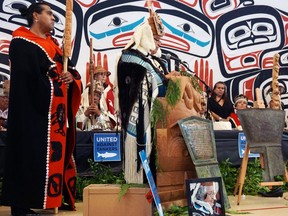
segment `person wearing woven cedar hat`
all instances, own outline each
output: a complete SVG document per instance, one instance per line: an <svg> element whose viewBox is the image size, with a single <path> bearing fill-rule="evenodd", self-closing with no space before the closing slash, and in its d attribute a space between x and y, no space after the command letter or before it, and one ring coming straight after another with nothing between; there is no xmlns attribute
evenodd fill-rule
<svg viewBox="0 0 288 216"><path fill-rule="evenodd" d="M78 129L85 131L98 130L111 130L112 128L107 109L105 111L105 107L102 102L101 99L103 92L103 88L102 83L99 81L95 83L93 98L91 92L90 83L88 84L86 89L88 90L88 101L82 102L84 103L80 106L76 116L76 120Z"/></svg>
<svg viewBox="0 0 288 216"><path fill-rule="evenodd" d="M101 65L97 65L95 68L94 73L94 80L99 81L101 81L103 84L103 86L105 82L106 84L106 81L107 77L111 75L111 71L110 73L109 71L104 69Z"/></svg>
<svg viewBox="0 0 288 216"><path fill-rule="evenodd" d="M148 20L136 28L130 40L122 52L117 65L117 72L115 80L115 99L119 99L115 103L115 107L120 116L121 123L121 127L124 133L125 159L124 171L125 175L125 179L127 183L143 183L143 172L141 168L141 161L138 153L144 149L148 158L151 154L153 138L155 135L150 123L152 109L154 100L159 96L165 97L167 83L167 79L163 70L159 70L152 61L152 57L161 57L161 52L160 47L162 38L164 37L164 27L158 14L149 7L149 16Z"/></svg>
<svg viewBox="0 0 288 216"><path fill-rule="evenodd" d="M100 92L103 92L105 87L107 86L105 83L107 78L111 73L107 70L104 69L98 61L98 65L94 67L94 75L93 80L94 78L94 84L93 89L95 89L96 83L98 83L97 86L100 83L102 87L102 91ZM89 94L90 82L88 82L82 94L80 107L84 108L85 109L90 106L89 99Z"/></svg>
<svg viewBox="0 0 288 216"><path fill-rule="evenodd" d="M248 99L245 95L241 94L239 95L237 95L234 99L234 104L235 112L234 112L230 114L230 118L229 120L232 126L232 128L237 128L238 130L242 130L241 124L237 114L237 110L246 109L248 108Z"/></svg>
<svg viewBox="0 0 288 216"><path fill-rule="evenodd" d="M98 60L98 64L95 70L94 77L95 80L97 81L101 81L101 82L103 85L103 91L100 102L102 107L102 110L105 110L105 112L108 116L110 120L111 128L109 128L115 130L118 126L117 125L117 118L114 111L114 95L113 90L109 84L108 79L108 78L111 74L111 72L103 67L100 62L100 60Z"/></svg>
<svg viewBox="0 0 288 216"><path fill-rule="evenodd" d="M108 78L111 74L111 72L103 67L101 65L99 60L98 63L98 64L95 70L94 77L95 80L97 81L101 81L101 82L103 85L103 89L101 97L100 102L102 109L103 110L104 110L106 114L109 118L110 126L111 124L110 129L113 130L119 129L118 123L117 122L117 118L114 111L114 93L112 88L110 84L109 86Z"/></svg>
<svg viewBox="0 0 288 216"><path fill-rule="evenodd" d="M109 87L106 83L106 79L111 73L107 70L105 70L99 63L94 69L94 83L93 87L94 93L94 99L92 99L91 88L90 89L91 84L90 81L87 85L82 95L81 104L77 113L76 118L77 125L77 129L86 131L97 130L112 130L114 126L113 126L112 122L115 118L108 110L104 95L105 93L105 89L108 89Z"/></svg>

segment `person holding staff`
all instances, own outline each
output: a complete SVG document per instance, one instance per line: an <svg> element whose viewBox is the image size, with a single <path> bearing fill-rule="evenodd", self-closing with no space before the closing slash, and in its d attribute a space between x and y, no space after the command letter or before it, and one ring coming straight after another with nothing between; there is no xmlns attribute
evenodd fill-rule
<svg viewBox="0 0 288 216"><path fill-rule="evenodd" d="M21 15L27 18L29 28L21 27L14 31L9 50L11 73L9 103L9 119L7 127L7 140L6 157L2 193L2 205L11 206L11 216L40 215L31 209L47 209L61 207L63 200L67 209L75 210L75 199L76 171L73 153L75 146L75 116L79 106L81 97L81 77L73 66L72 62L68 61L68 71L63 74L63 56L62 51L57 42L50 34L54 27L55 18L49 4L44 2L32 3L28 8L20 8Z"/></svg>

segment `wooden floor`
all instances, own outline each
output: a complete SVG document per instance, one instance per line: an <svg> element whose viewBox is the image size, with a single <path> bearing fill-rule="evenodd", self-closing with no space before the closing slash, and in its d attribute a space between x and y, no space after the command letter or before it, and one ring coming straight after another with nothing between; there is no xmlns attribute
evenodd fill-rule
<svg viewBox="0 0 288 216"><path fill-rule="evenodd" d="M245 199L241 199L240 203L241 204L237 205L237 196L229 196L229 199L231 207L232 208L227 211L227 215L237 215L239 216L239 213L243 213L247 214L247 213L251 216L281 216L288 215L288 193L284 193L283 197L271 197L249 196L245 196Z"/></svg>
<svg viewBox="0 0 288 216"><path fill-rule="evenodd" d="M69 216L83 216L83 204L81 203L76 203L76 211L68 211L60 210L59 209L58 214L54 214L53 211L54 210L34 210L44 216L64 216L62 215ZM10 207L0 206L0 216L11 216L10 211Z"/></svg>
<svg viewBox="0 0 288 216"><path fill-rule="evenodd" d="M243 198L238 206L237 203L237 196L229 196L229 199L231 207L230 209L226 211L226 215L237 216L244 214L249 214L249 216L283 216L288 215L288 193L284 193L283 197L276 198L278 197L273 198L256 196L246 196L244 200ZM69 216L83 216L83 203L76 203L76 211L65 211L59 210L58 214L53 214L53 210L42 210L36 211L42 214L40 215L47 216L64 216L62 215ZM8 207L0 206L0 216L10 216L10 208ZM100 214L96 216L101 216Z"/></svg>

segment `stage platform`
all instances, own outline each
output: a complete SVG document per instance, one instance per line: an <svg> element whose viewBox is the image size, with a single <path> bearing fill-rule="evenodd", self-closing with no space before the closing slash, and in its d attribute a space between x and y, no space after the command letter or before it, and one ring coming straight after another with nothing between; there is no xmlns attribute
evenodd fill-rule
<svg viewBox="0 0 288 216"><path fill-rule="evenodd" d="M288 198L288 193L284 193L283 197L270 197L250 196L246 196L244 201L242 199L240 205L237 205L237 197L231 196L228 197L231 207L230 209L226 211L226 216L237 216L245 214L252 216L282 216L287 215L288 209L288 203L287 196ZM79 201L76 205L76 211L69 211L59 210L58 214L53 214L53 210L35 210L43 216L54 216L58 215L60 216L64 215L75 216L83 216L83 203ZM10 207L0 206L0 216L10 216Z"/></svg>

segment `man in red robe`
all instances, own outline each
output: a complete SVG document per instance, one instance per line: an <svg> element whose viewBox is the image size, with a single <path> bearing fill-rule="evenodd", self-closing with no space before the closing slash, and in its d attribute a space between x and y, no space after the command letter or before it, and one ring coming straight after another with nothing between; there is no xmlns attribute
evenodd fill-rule
<svg viewBox="0 0 288 216"><path fill-rule="evenodd" d="M11 212L12 216L25 215L40 215L30 209L46 209L60 207L64 196L64 201L71 210L75 210L75 200L76 170L73 155L75 144L75 116L79 106L81 97L81 77L69 61L68 72L63 73L62 51L59 47L57 41L51 37L50 33L54 27L55 18L51 9L47 3L40 2L32 4L27 8L20 9L21 14L27 18L29 29L21 27L14 31L9 50L9 55L11 70L9 105L9 118L7 132L6 162L3 181L2 200L3 205L11 206Z"/></svg>

